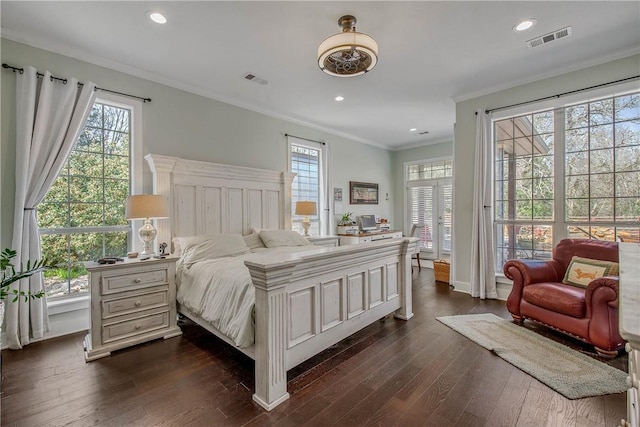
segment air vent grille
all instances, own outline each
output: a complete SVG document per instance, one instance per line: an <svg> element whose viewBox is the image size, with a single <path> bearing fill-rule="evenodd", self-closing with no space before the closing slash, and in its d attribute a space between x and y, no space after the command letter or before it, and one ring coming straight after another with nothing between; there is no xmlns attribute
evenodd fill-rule
<svg viewBox="0 0 640 427"><path fill-rule="evenodd" d="M526 43L529 48L537 47L543 45L559 39L571 36L572 32L572 27L567 27L562 29L561 29L545 35L529 40Z"/></svg>
<svg viewBox="0 0 640 427"><path fill-rule="evenodd" d="M263 85L269 84L268 83L268 81L264 79L260 78L253 74L249 73L248 73L243 76L246 80L247 80Z"/></svg>

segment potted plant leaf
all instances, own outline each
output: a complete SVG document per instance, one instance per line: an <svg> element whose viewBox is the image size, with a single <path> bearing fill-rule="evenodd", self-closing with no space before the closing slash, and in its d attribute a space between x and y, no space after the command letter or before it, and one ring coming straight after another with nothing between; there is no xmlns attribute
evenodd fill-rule
<svg viewBox="0 0 640 427"><path fill-rule="evenodd" d="M13 296L13 302L17 301L21 296L26 300L31 299L40 298L44 296L44 291L40 291L36 293L14 289L10 289L10 285L24 278L29 277L46 269L46 259L32 261L28 260L26 266L20 265L19 271L16 271L15 266L10 261L17 256L17 251L7 248L0 253L0 269L1 275L0 298L0 326L2 326L4 314L4 299L9 296Z"/></svg>
<svg viewBox="0 0 640 427"><path fill-rule="evenodd" d="M342 214L341 218L338 223L337 230L337 234L349 234L354 232L354 225L356 224L352 217L353 212L347 212Z"/></svg>

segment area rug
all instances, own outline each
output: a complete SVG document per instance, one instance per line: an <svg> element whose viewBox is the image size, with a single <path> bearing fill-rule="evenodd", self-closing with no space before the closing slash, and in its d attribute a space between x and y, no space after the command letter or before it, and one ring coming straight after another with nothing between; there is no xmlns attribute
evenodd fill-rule
<svg viewBox="0 0 640 427"><path fill-rule="evenodd" d="M465 336L471 340L494 353L516 367L527 373L569 399L577 399L592 396L626 392L626 373L596 360L515 324L509 320L503 319L493 314L479 314L436 317L439 321Z"/></svg>

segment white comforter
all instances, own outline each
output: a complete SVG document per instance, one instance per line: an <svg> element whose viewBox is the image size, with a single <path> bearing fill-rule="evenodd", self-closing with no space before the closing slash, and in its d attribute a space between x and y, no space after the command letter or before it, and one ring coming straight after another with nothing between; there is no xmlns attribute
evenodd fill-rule
<svg viewBox="0 0 640 427"><path fill-rule="evenodd" d="M243 348L251 346L254 341L254 320L253 315L255 299L255 289L251 282L249 271L244 264L245 260L250 260L273 254L318 250L316 246L301 246L299 247L282 247L269 249L262 252L250 253L233 257L225 257L200 261L195 263L188 267L178 264L177 277L178 288L177 295L177 301L193 313L212 325L235 343L238 347Z"/></svg>

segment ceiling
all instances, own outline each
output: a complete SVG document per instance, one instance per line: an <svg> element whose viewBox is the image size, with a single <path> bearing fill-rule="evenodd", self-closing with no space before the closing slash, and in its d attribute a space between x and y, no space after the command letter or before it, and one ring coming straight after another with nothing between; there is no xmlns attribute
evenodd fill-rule
<svg viewBox="0 0 640 427"><path fill-rule="evenodd" d="M373 145L393 150L452 140L455 117L455 102L640 52L640 2L539 1L408 1L365 2L309 1L296 2L244 1L123 1L43 1L2 1L2 36L164 84ZM357 16L357 30L373 37L379 44L379 63L369 74L350 78L338 78L321 73L316 61L317 47L326 37L339 32L338 18L348 13ZM572 36L531 49L524 42L571 25ZM531 29L517 34L511 29L520 19L533 17L538 23ZM147 16L150 11L161 11L169 21L163 25L154 24ZM249 72L269 82L264 86L242 78ZM339 94L346 98L340 103L333 99Z"/></svg>

